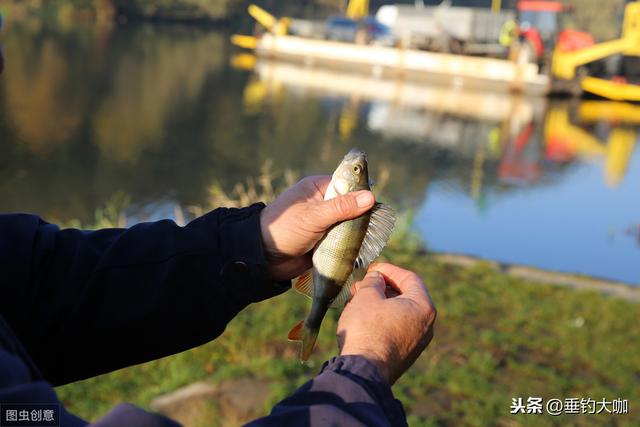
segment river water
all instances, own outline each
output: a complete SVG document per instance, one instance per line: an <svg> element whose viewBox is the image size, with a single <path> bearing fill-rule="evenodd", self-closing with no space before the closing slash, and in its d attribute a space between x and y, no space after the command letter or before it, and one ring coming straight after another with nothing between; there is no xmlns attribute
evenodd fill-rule
<svg viewBox="0 0 640 427"><path fill-rule="evenodd" d="M640 151L636 144L640 127L640 106L592 100L581 101L533 99L492 92L469 91L457 81L445 87L382 79L240 56L228 43L228 33L172 25L76 26L50 28L38 22L8 27L0 37L6 67L0 78L0 210L35 212L52 221L93 223L96 210L124 194L130 203L127 213L131 221L171 217L193 205L205 205L214 182L227 191L269 163L274 174L289 169L303 175L331 172L351 146L367 151L380 196L413 213L413 226L430 250L452 252L640 284Z"/></svg>

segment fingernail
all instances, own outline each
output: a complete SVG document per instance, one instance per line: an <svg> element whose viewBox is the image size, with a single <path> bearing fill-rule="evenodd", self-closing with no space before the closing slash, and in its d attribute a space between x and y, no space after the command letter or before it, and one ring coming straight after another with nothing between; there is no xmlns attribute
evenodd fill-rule
<svg viewBox="0 0 640 427"><path fill-rule="evenodd" d="M364 207L372 205L374 201L373 196L371 192L366 191L356 196L356 202L358 207Z"/></svg>
<svg viewBox="0 0 640 427"><path fill-rule="evenodd" d="M366 276L367 278L379 281L383 280L383 277L381 273L377 271L371 271L366 274Z"/></svg>

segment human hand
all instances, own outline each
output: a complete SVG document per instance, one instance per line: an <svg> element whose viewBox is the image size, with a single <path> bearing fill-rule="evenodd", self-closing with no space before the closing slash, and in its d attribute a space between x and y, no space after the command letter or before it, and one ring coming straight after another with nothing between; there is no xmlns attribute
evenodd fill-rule
<svg viewBox="0 0 640 427"><path fill-rule="evenodd" d="M392 385L415 361L433 338L433 327L436 317L436 309L422 280L413 272L385 263L370 265L369 271L362 281L355 283L355 293L352 299L346 306L338 322L337 336L341 355L361 355L376 364L385 379Z"/></svg>
<svg viewBox="0 0 640 427"><path fill-rule="evenodd" d="M263 243L272 278L277 281L291 279L311 268L311 250L331 226L339 222L355 218L370 210L374 203L373 194L369 191L354 192L325 201L324 196L332 176L316 176L304 178L281 195L261 212L260 220Z"/></svg>

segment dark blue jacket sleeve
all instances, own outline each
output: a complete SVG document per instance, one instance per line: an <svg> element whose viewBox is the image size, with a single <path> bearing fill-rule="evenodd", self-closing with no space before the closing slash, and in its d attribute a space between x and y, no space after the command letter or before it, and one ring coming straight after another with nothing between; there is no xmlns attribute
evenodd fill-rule
<svg viewBox="0 0 640 427"><path fill-rule="evenodd" d="M180 228L171 221L138 224L128 229L108 229L96 231L63 230L32 215L0 215L0 320L4 317L8 324L0 328L0 402L59 403L49 383L61 384L175 353L209 341L219 335L231 319L248 304L276 295L288 289L290 283L273 283L267 274L260 233L259 214L263 204L243 209L218 209ZM347 356L333 359L324 366L320 374L274 408L270 416L255 421L252 425L362 425L371 426L406 425L404 412L375 367L363 358ZM160 427L177 426L172 421L126 404L117 407L95 424L99 426L134 425ZM62 426L82 426L87 423L61 409Z"/></svg>
<svg viewBox="0 0 640 427"><path fill-rule="evenodd" d="M407 426L406 417L401 403L394 399L390 387L381 376L377 367L361 356L339 356L325 363L319 375L299 388L294 394L276 405L269 416L248 423L248 427L289 426L366 426L370 427L385 426Z"/></svg>
<svg viewBox="0 0 640 427"><path fill-rule="evenodd" d="M181 227L168 220L136 225L128 229L107 229L95 231L63 230L34 216L20 214L0 215L0 268L3 276L0 285L0 311L34 360L48 382L59 385L179 352L210 341L223 332L227 323L248 304L282 293L289 287L289 283L273 283L267 274L261 238L259 215L264 205L258 204L243 209L218 209Z"/></svg>

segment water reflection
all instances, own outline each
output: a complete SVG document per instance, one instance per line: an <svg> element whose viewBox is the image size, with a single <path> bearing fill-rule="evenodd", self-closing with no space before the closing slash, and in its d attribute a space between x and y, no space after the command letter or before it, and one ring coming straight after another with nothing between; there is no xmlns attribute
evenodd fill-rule
<svg viewBox="0 0 640 427"><path fill-rule="evenodd" d="M475 182L481 174L478 170L487 159L498 162L498 181L510 184L531 184L539 180L544 172L542 162L565 164L574 161L594 161L605 158L605 181L612 187L619 185L625 175L636 141L636 126L640 125L640 106L625 103L601 101L553 101L549 107L547 99L529 98L496 92L472 92L395 80L384 80L279 62L263 61L255 65L259 79L249 82L245 88L244 97L248 109L254 111L266 96L279 97L284 86L291 92L319 97L336 96L345 97L341 111L339 131L344 138L355 128L355 116L363 114L368 129L390 139L427 145L454 153L456 157L473 159Z"/></svg>
<svg viewBox="0 0 640 427"><path fill-rule="evenodd" d="M366 150L387 198L416 212L416 226L432 249L476 254L496 259L584 273L640 283L638 224L640 220L640 156L635 148L640 117L640 106L602 101L557 102L493 92L474 92L354 75L291 64L259 61L247 55L230 59L226 34L176 26L130 26L101 30L58 31L50 28L15 28L3 35L7 65L0 83L0 210L34 211L59 222L75 218L91 222L94 210L118 194L127 194L133 205L129 213L134 220L175 215L176 207L204 204L209 186L216 181L229 190L236 182L257 174L265 161L272 160L274 170L294 169L305 175L329 172L352 145Z"/></svg>
<svg viewBox="0 0 640 427"><path fill-rule="evenodd" d="M270 102L292 92L304 98L342 99L334 109L340 115L338 132L344 137L364 127L373 135L379 135L387 153L422 147L418 159L406 158L406 164L424 161L423 174L428 173L429 179L418 208L416 226L433 250L468 253L502 261L527 264L568 272L578 272L640 284L639 254L634 225L640 216L640 201L637 196L640 182L640 156L635 148L640 122L640 107L632 104L590 100L575 102L517 97L508 94L446 90L439 87L419 86L401 80L389 81L368 77L358 77L291 64L257 61L257 78L246 87L244 98L255 111L256 104Z"/></svg>
<svg viewBox="0 0 640 427"><path fill-rule="evenodd" d="M72 79L81 77L72 75L69 65L61 53L60 41L45 37L39 40L27 38L9 38L7 42L7 52L19 51L24 53L21 60L8 61L7 74L11 76L11 84L5 86L4 97L7 108L7 117L12 124L19 140L26 145L35 154L45 154L66 141L76 132L81 122L83 112L87 107L87 98L80 92L67 90Z"/></svg>
<svg viewBox="0 0 640 427"><path fill-rule="evenodd" d="M95 142L106 156L120 162L136 162L142 151L149 146L161 142L165 126L184 108L190 109L193 102L197 102L198 96L202 92L207 74L221 69L222 57L217 53L224 49L224 38L219 34L211 33L203 34L192 44L190 34L156 34L154 29L148 27L128 40L128 47L118 59L118 66L109 78L107 94L101 101L92 120L92 129Z"/></svg>

